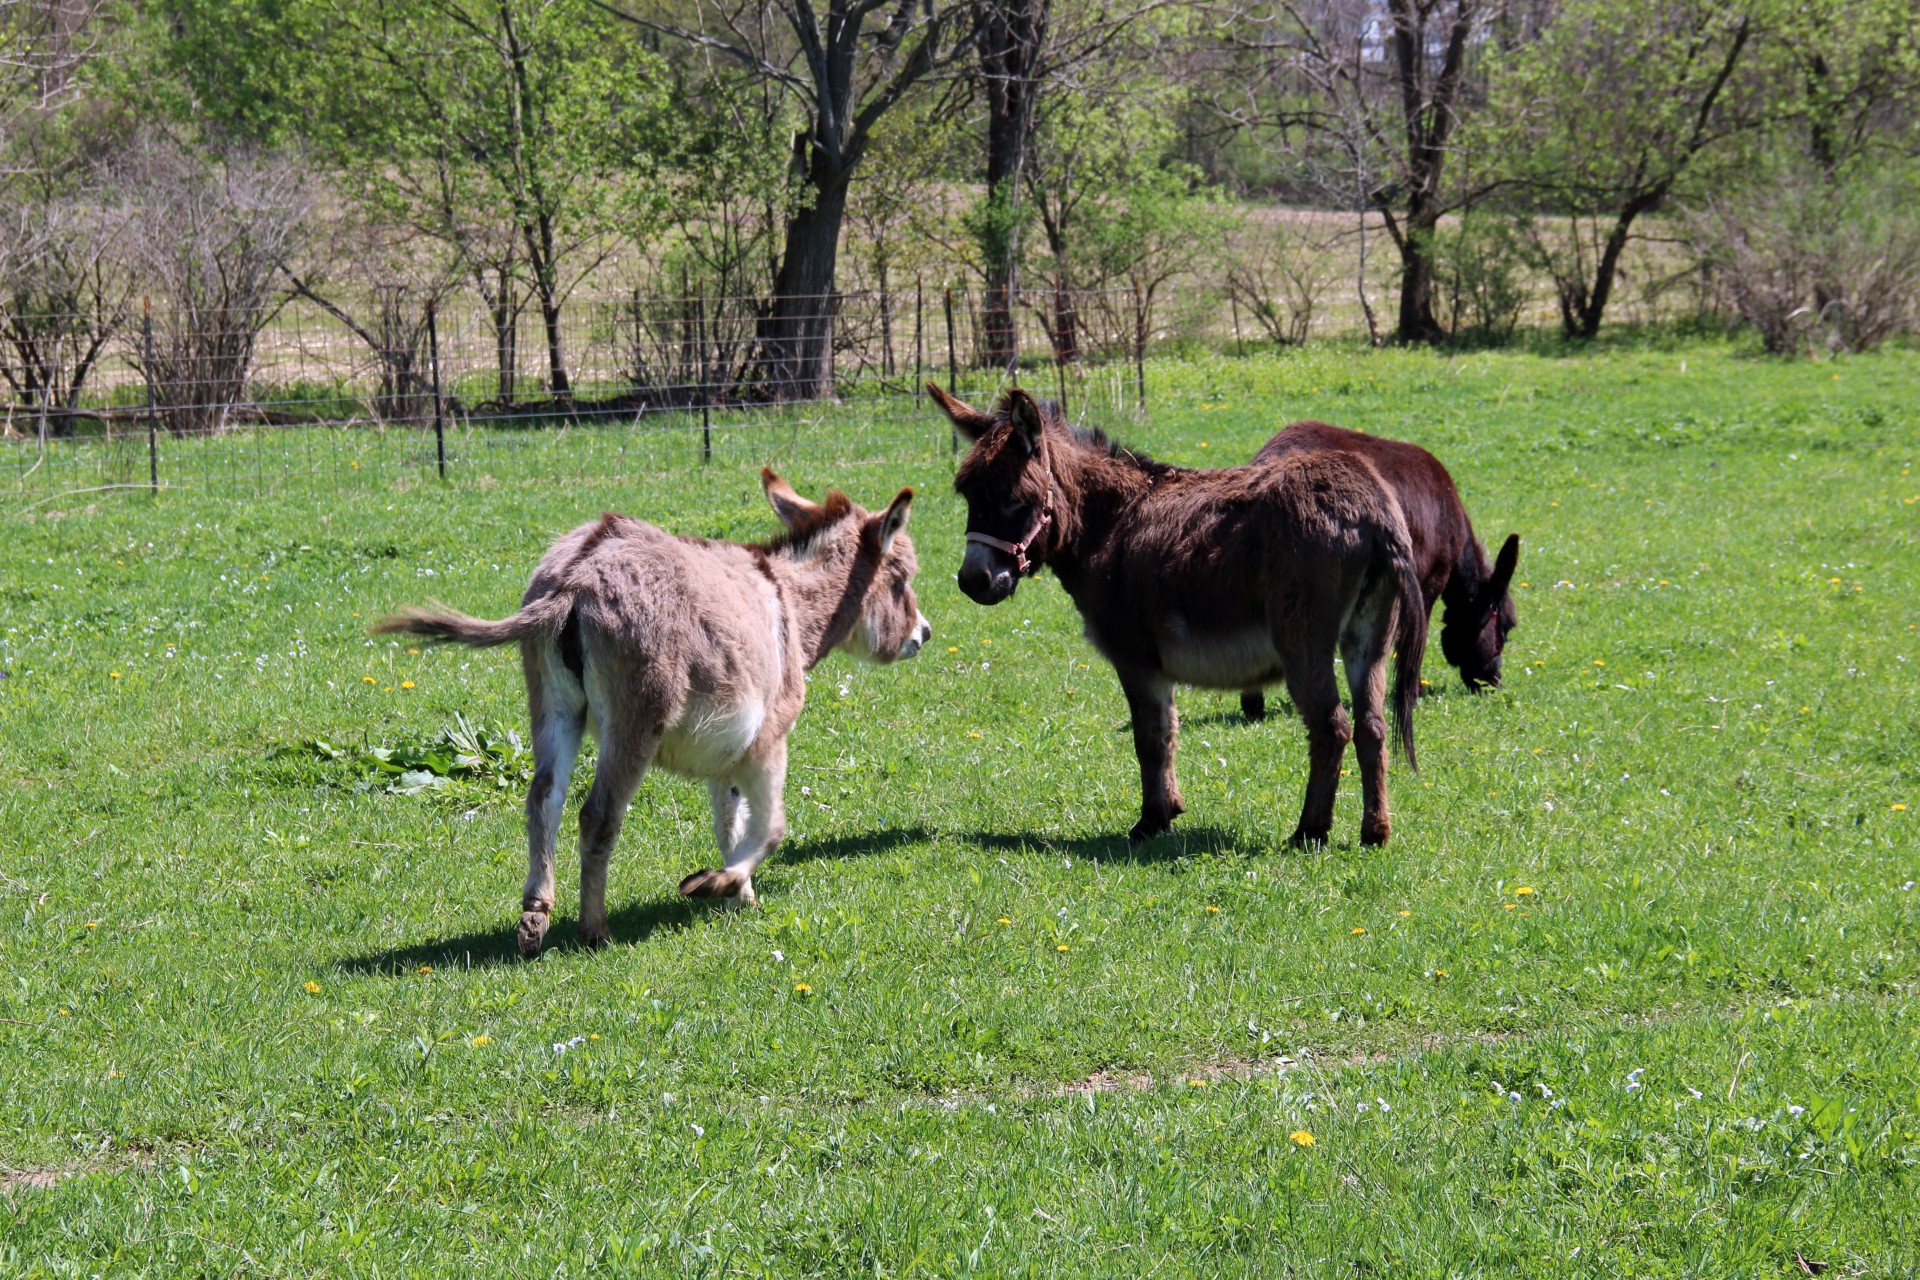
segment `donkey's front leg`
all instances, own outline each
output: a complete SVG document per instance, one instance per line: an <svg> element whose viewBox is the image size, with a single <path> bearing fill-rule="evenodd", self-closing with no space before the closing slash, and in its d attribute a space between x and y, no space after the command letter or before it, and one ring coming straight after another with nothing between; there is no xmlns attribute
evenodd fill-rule
<svg viewBox="0 0 1920 1280"><path fill-rule="evenodd" d="M1169 830L1173 819L1185 811L1174 773L1174 754L1178 723L1170 682L1156 673L1120 672L1121 683L1130 708L1135 749L1141 770L1142 794L1141 818L1129 832L1129 840L1140 841Z"/></svg>
<svg viewBox="0 0 1920 1280"><path fill-rule="evenodd" d="M730 851L723 846L724 870L701 870L683 879L678 889L686 896L711 900L725 910L757 905L751 877L755 869L770 855L784 837L786 829L783 796L787 759L786 742L780 739L757 755L749 755L735 770L733 781L746 812L744 827ZM719 810L716 806L716 834L719 828Z"/></svg>

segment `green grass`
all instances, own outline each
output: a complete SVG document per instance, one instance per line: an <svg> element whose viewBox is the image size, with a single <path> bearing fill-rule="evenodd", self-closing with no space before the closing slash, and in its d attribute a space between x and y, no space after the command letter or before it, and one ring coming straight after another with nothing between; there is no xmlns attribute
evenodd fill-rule
<svg viewBox="0 0 1920 1280"><path fill-rule="evenodd" d="M789 843L757 878L762 910L719 917L674 898L678 877L713 860L702 787L656 774L643 788L612 866L614 948L574 949L570 867L550 953L532 965L511 955L524 853L512 766L409 796L387 793L362 749L429 742L457 721L523 726L518 666L510 653L420 652L364 637L369 618L426 597L504 615L550 537L612 506L692 534L757 537L772 527L751 468L594 450L588 431L541 444L541 463L431 484L412 463L354 477L268 478L261 494L79 495L5 513L0 585L0 1171L0 1275L832 1275L1785 1276L1798 1252L1848 1275L1920 1270L1920 887L1920 594L1919 361L1909 352L1821 365L1760 362L1715 345L1618 347L1587 355L1368 353L1343 348L1152 367L1153 420L1132 441L1183 464L1238 462L1282 422L1311 415L1427 443L1449 463L1485 536L1524 536L1508 686L1473 698L1436 659L1417 723L1423 772L1394 777L1395 842L1363 851L1349 784L1327 850L1287 852L1304 776L1304 733L1285 715L1248 726L1228 695L1185 693L1180 773L1189 809L1172 837L1128 848L1138 797L1123 700L1050 578L987 611L953 589L964 515L937 447L888 463L773 447L803 493L840 483L869 505L911 482L932 646L898 670L823 665L793 743Z"/></svg>

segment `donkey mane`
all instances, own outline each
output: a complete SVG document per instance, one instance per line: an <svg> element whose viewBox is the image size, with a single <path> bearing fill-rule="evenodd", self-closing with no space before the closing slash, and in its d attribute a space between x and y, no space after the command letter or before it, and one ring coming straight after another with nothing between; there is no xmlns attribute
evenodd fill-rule
<svg viewBox="0 0 1920 1280"><path fill-rule="evenodd" d="M1100 427L1072 425L1067 422L1064 411L1056 400L1038 401L1046 422L1064 429L1074 443L1090 447L1111 459L1137 464L1147 471L1163 471L1175 469L1169 464L1161 463L1146 453L1111 438ZM1002 417L1010 417L1013 402L1011 389L1002 396L995 412Z"/></svg>
<svg viewBox="0 0 1920 1280"><path fill-rule="evenodd" d="M804 554L818 538L850 516L853 511L853 503L841 490L830 490L816 512L763 543L749 544L753 549L772 555L785 551Z"/></svg>

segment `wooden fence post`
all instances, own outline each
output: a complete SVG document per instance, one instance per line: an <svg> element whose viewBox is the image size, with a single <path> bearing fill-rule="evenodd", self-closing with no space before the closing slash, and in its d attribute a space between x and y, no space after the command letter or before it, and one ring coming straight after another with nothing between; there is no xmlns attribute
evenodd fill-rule
<svg viewBox="0 0 1920 1280"><path fill-rule="evenodd" d="M150 488L153 493L158 493L157 428L157 410L154 386L154 358L150 298L143 298L143 337L145 376L147 395L150 477Z"/></svg>
<svg viewBox="0 0 1920 1280"><path fill-rule="evenodd" d="M1135 301L1135 340L1136 398L1139 409L1144 414L1147 406L1144 367L1144 354L1147 337L1147 315L1144 291L1139 277L1135 276L1133 282Z"/></svg>

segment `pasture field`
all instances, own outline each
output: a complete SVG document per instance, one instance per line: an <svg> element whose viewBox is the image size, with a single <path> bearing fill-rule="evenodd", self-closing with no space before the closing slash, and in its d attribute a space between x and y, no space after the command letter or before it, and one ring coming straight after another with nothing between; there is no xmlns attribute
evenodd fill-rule
<svg viewBox="0 0 1920 1280"><path fill-rule="evenodd" d="M1182 694L1185 815L1171 837L1127 847L1139 795L1123 700L1051 578L988 611L953 588L964 520L942 449L861 465L782 446L769 457L809 496L837 483L870 508L910 482L930 649L895 670L823 664L793 742L789 842L756 879L762 910L723 917L676 899L678 877L714 861L702 786L656 774L642 788L611 869L613 948L573 947L574 872L564 858L553 948L529 965L512 952L522 874L521 683L512 652L420 651L363 634L378 614L429 597L503 616L549 538L611 506L688 533L753 538L773 529L750 465L517 470L442 486L412 472L289 480L262 494L84 495L0 513L0 1274L24 1277L619 1275L1783 1276L1822 1262L1837 1276L1920 1271L1920 457L1920 359L1909 351L1829 363L1764 363L1721 345L1620 342L1583 355L1368 352L1349 347L1151 366L1153 421L1122 435L1162 458L1200 466L1243 461L1278 425L1308 415L1426 443L1451 465L1483 537L1524 536L1507 686L1474 698L1430 650L1416 774L1395 772L1393 844L1359 849L1357 777L1349 777L1329 848L1286 850L1304 782L1304 733L1284 712L1250 726L1230 695ZM440 782L462 716L486 767Z"/></svg>

